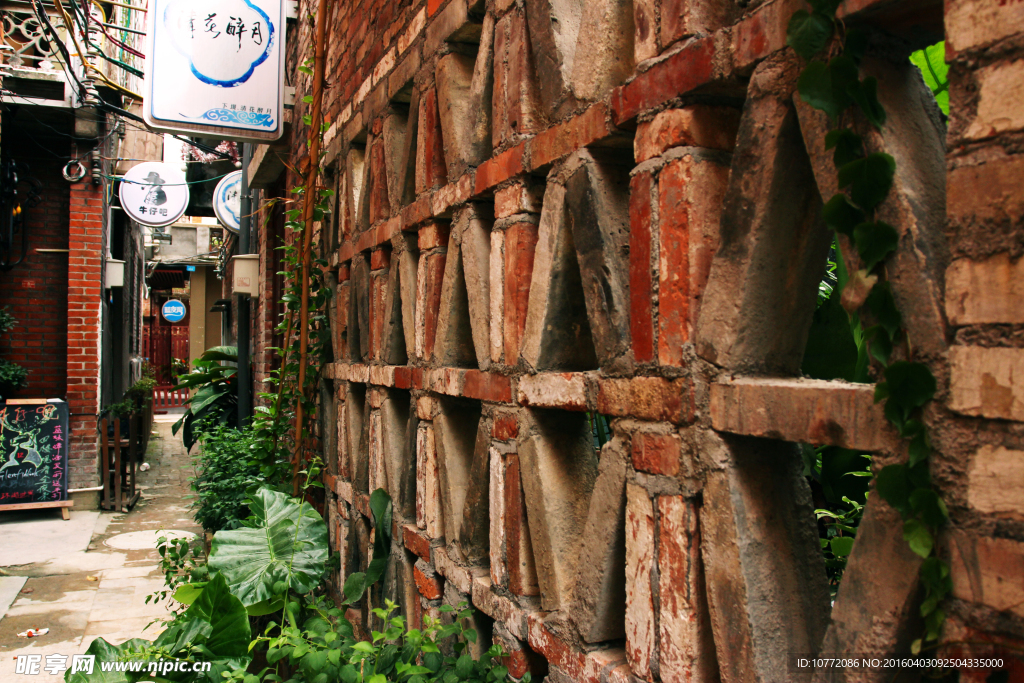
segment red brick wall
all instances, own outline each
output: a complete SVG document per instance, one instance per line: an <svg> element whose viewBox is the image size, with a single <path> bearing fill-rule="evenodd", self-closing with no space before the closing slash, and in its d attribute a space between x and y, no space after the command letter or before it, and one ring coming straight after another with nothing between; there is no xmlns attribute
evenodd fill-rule
<svg viewBox="0 0 1024 683"><path fill-rule="evenodd" d="M785 44L787 24L801 2L782 0L744 4L717 0L427 0L411 3L333 3L328 29L325 164L336 171L338 240L328 259L340 285L332 330L343 351L324 373L335 382L336 452L328 452L327 519L345 573L367 566L368 491L385 485L395 501L395 581L388 594L413 621L463 599L493 619L493 635L511 653L510 670L549 671L553 681L804 681L788 667L787 653L905 653L918 635L919 560L905 544L899 515L873 494L833 609L797 444L832 445L872 453L877 466L907 458L868 385L811 380L799 374L816 291L831 238L818 220L822 201L837 190L820 123L794 93L801 64ZM897 252L885 266L915 354L938 377L938 394L924 414L934 439L933 481L951 508L937 547L953 568L947 638L996 643L974 651L1008 657L1024 644L1024 527L1022 325L1021 91L1023 26L1019 3L846 1L839 10L845 24L872 32L863 74L875 76L890 118L881 132L858 129L874 147L899 159L898 179L880 214L902 234ZM947 129L910 62L908 40L937 43L946 30L953 112ZM608 416L612 438L595 457L583 411ZM292 37L292 63L309 55L310 27L303 22ZM294 168L305 168L307 134L299 124L292 139ZM295 123L307 110L310 77L297 75ZM983 681L992 671L961 673Z"/></svg>
<svg viewBox="0 0 1024 683"><path fill-rule="evenodd" d="M96 417L99 409L101 284L103 257L103 187L86 182L70 184L69 241L70 246L67 288L67 394L71 415L71 440L69 452L69 488L95 486L97 478L97 444Z"/></svg>
<svg viewBox="0 0 1024 683"><path fill-rule="evenodd" d="M28 371L28 385L14 396L21 397L63 398L66 390L66 367L63 354L67 345L67 271L68 255L63 253L37 253L37 249L68 249L68 184L60 175L62 162L25 140L18 141L15 135L5 139L5 155L28 165L28 175L42 182L42 204L25 211L29 239L28 254L25 261L11 270L0 273L0 306L6 306L18 320L18 325L10 332L0 337L0 358L18 363ZM67 148L65 140L40 138L36 142L55 151Z"/></svg>

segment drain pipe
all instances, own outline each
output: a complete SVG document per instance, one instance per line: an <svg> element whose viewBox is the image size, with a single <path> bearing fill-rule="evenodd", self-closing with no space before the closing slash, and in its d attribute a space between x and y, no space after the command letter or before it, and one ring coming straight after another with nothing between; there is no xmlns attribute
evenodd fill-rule
<svg viewBox="0 0 1024 683"><path fill-rule="evenodd" d="M237 344L238 366L237 377L238 385L237 408L237 420L239 428L245 427L250 422L251 412L250 339L251 328L250 317L251 308L249 294L241 294L238 298L238 327ZM251 252L250 236L251 218L251 197L248 180L248 169L252 156L252 145L243 142L243 150L240 189L240 205L239 254L247 254Z"/></svg>

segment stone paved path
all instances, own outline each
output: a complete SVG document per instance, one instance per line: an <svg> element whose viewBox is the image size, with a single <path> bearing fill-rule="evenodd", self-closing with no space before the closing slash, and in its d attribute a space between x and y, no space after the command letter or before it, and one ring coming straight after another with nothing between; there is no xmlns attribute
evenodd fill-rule
<svg viewBox="0 0 1024 683"><path fill-rule="evenodd" d="M0 621L0 682L40 683L63 680L63 674L15 675L15 655L29 653L46 655L83 653L98 635L116 644L137 636L152 640L160 632L160 624L146 625L167 614L166 604L145 604L145 597L164 586L154 539L162 529L202 534L192 519L188 500L191 463L178 437L171 436L171 426L177 415L158 416L146 457L152 468L139 476L143 497L129 514L80 510L72 512L72 521L64 522L50 510L0 514L0 595L5 585L15 589L24 576L24 584ZM48 635L31 639L19 638L16 634L32 627L49 627Z"/></svg>

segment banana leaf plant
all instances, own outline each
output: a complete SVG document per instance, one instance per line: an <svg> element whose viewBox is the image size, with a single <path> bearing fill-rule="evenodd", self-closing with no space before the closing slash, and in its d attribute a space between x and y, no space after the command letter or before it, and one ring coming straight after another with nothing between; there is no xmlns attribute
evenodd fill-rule
<svg viewBox="0 0 1024 683"><path fill-rule="evenodd" d="M195 394L186 402L187 412L172 426L172 433L176 435L183 428L182 437L186 449L190 451L197 440L203 424L220 424L230 427L237 427L237 367L221 364L226 361L237 364L238 359L237 348L232 346L219 346L208 349L195 362L193 371L180 377L180 382L173 389L196 389Z"/></svg>

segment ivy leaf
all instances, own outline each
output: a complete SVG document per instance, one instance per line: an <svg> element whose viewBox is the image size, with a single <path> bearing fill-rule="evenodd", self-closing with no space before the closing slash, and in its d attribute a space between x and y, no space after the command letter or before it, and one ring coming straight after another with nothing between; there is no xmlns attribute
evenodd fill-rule
<svg viewBox="0 0 1024 683"><path fill-rule="evenodd" d="M911 488L907 466L900 464L885 466L876 477L876 489L885 501L902 514L906 514L910 509L910 498Z"/></svg>
<svg viewBox="0 0 1024 683"><path fill-rule="evenodd" d="M929 368L921 363L905 361L899 361L889 366L885 371L885 377L889 393L889 401L894 402L908 410L922 406L934 397L936 389L936 381Z"/></svg>
<svg viewBox="0 0 1024 683"><path fill-rule="evenodd" d="M932 488L917 488L910 494L910 503L915 512L919 514L924 522L929 526L937 527L944 523L948 517L948 511L944 502Z"/></svg>
<svg viewBox="0 0 1024 683"><path fill-rule="evenodd" d="M895 303L890 284L886 282L880 282L872 288L865 302L874 319L889 333L890 338L896 338L902 327L902 317Z"/></svg>
<svg viewBox="0 0 1024 683"><path fill-rule="evenodd" d="M940 608L936 608L932 613L927 616L925 620L926 630L926 640L931 641L938 640L942 626L946 616L944 611Z"/></svg>
<svg viewBox="0 0 1024 683"><path fill-rule="evenodd" d="M852 201L864 210L871 210L883 201L891 188L896 165L894 159L888 154L875 152L865 157L848 163L839 168L838 173L839 188L850 188Z"/></svg>
<svg viewBox="0 0 1024 683"><path fill-rule="evenodd" d="M823 206L823 217L827 225L835 231L845 235L851 236L856 226L865 220L865 214L850 202L848 197L842 193L837 193Z"/></svg>
<svg viewBox="0 0 1024 683"><path fill-rule="evenodd" d="M463 655L456 661L455 672L461 680L467 679L473 674L473 661L472 656L467 653Z"/></svg>
<svg viewBox="0 0 1024 683"><path fill-rule="evenodd" d="M345 598L344 604L351 604L357 602L362 596L366 587L366 578L364 573L357 572L350 575L344 584L343 591Z"/></svg>
<svg viewBox="0 0 1024 683"><path fill-rule="evenodd" d="M881 221L859 223L854 229L853 236L855 244L867 271L871 271L877 264L889 256L897 248L899 237L897 231L890 225Z"/></svg>
<svg viewBox="0 0 1024 683"><path fill-rule="evenodd" d="M858 28L854 28L847 31L844 43L844 54L848 56L859 64L867 50L869 38L869 34L864 29Z"/></svg>
<svg viewBox="0 0 1024 683"><path fill-rule="evenodd" d="M863 337L867 341L871 357L877 361L883 366L887 366L893 350L893 346L892 341L889 335L881 325L876 325L864 330ZM878 385L876 385L876 397L878 394ZM876 398L876 404L881 399Z"/></svg>
<svg viewBox="0 0 1024 683"><path fill-rule="evenodd" d="M786 44L790 46L804 59L809 60L823 49L832 35L833 29L833 20L827 16L817 13L811 14L804 10L799 10L792 15L787 27L787 39Z"/></svg>
<svg viewBox="0 0 1024 683"><path fill-rule="evenodd" d="M853 101L861 110L872 125L880 129L886 120L886 113L877 97L877 78L870 76L859 82L849 88L848 93Z"/></svg>
<svg viewBox="0 0 1024 683"><path fill-rule="evenodd" d="M926 525L919 520L915 519L910 519L904 522L904 537L913 552L917 553L921 558L926 558L930 555L934 545L934 540L930 531Z"/></svg>
<svg viewBox="0 0 1024 683"><path fill-rule="evenodd" d="M926 431L922 430L916 435L912 439L909 445L909 465L914 466L921 462L925 461L928 457L930 453L930 446Z"/></svg>
<svg viewBox="0 0 1024 683"><path fill-rule="evenodd" d="M863 156L863 146L861 137L848 128L840 128L827 132L825 139L825 150L835 149L833 156L834 164L838 168Z"/></svg>
<svg viewBox="0 0 1024 683"><path fill-rule="evenodd" d="M798 82L798 89L803 100L812 106L825 112L832 120L836 120L839 116L853 101L849 95L849 90L857 81L858 76L856 67L848 57L839 56L833 59L827 64L820 62L810 62L801 73Z"/></svg>

